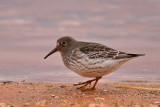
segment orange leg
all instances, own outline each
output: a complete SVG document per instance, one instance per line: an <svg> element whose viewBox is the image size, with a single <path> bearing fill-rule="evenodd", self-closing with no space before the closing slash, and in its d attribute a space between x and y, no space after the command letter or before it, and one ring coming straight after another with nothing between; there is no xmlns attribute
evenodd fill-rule
<svg viewBox="0 0 160 107"><path fill-rule="evenodd" d="M97 83L99 79L103 78L101 77L96 77L96 80L92 88L90 89L94 90Z"/></svg>
<svg viewBox="0 0 160 107"><path fill-rule="evenodd" d="M94 80L95 82L92 88L90 89L93 90L94 90L97 83L99 79L103 78L101 77L96 77L96 79L89 80L85 82L81 82L73 85L75 86L80 85L84 85L78 88L82 88L88 85L89 84L91 84Z"/></svg>

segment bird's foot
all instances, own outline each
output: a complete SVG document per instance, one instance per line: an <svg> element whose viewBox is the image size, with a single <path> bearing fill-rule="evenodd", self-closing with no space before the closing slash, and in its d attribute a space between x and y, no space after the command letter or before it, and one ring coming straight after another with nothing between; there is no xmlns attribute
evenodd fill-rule
<svg viewBox="0 0 160 107"><path fill-rule="evenodd" d="M75 83L74 86L82 85L83 86L76 88L78 89L82 89L86 91L96 90L95 89L95 87L99 79L103 78L101 77L96 77L96 79L89 80L85 82ZM94 80L95 82L92 88L86 88L88 89L84 88L89 84L91 85L91 84Z"/></svg>
<svg viewBox="0 0 160 107"><path fill-rule="evenodd" d="M76 86L85 84L84 85L84 86L88 86L87 85L92 83L92 82L96 80L97 79L91 79L93 80L89 80L85 82L75 83L72 85Z"/></svg>
<svg viewBox="0 0 160 107"><path fill-rule="evenodd" d="M93 88L90 88L91 86L91 82L92 84L93 80L88 80L90 81L82 82L74 84L74 86L81 85L83 86L77 87L77 89L80 89L82 91L91 91L95 89L95 88L92 87ZM89 85L89 88L87 88L85 87L87 86Z"/></svg>
<svg viewBox="0 0 160 107"><path fill-rule="evenodd" d="M87 85L91 85L91 83L87 83L82 86L76 88L78 89L84 89Z"/></svg>
<svg viewBox="0 0 160 107"><path fill-rule="evenodd" d="M82 85L84 84L86 87L86 83L88 85L87 81L85 82L81 82L72 84L75 86Z"/></svg>

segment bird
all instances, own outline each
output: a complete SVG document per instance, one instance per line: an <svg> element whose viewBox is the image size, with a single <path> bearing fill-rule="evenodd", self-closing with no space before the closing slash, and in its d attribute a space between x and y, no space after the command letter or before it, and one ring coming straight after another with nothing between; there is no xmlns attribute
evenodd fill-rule
<svg viewBox="0 0 160 107"><path fill-rule="evenodd" d="M58 51L59 52L60 52L64 65L68 68L81 76L86 77L93 78L93 79L83 82L75 83L74 86L80 86L79 89L82 89L93 82L94 82L93 86L91 88L87 88L90 90L94 90L99 79L100 79L104 76L111 73L112 72L116 71L119 67L128 61L136 57L143 56L146 54L133 54L120 51L109 47L99 43L90 42L78 41L73 38L69 36L65 36L60 38L59 38L55 47L52 51L47 54L44 58L45 59L52 54Z"/></svg>

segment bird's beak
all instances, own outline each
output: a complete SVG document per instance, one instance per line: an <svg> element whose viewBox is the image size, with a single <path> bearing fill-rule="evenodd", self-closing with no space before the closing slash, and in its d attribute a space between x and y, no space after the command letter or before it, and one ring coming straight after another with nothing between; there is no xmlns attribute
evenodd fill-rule
<svg viewBox="0 0 160 107"><path fill-rule="evenodd" d="M57 45L51 52L47 54L44 58L45 59L49 56L57 51Z"/></svg>

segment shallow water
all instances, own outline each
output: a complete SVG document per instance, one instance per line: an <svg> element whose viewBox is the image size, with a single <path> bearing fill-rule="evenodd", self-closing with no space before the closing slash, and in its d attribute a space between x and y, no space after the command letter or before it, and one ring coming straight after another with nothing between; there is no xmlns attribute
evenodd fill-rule
<svg viewBox="0 0 160 107"><path fill-rule="evenodd" d="M62 36L67 35L71 36L78 40L87 41L98 42L119 50L132 53L144 53L146 56L134 59L124 65L117 71L109 75L104 77L103 81L115 79L124 80L132 80L136 79L141 80L160 80L160 56L160 7L160 0L136 0L132 1L124 0L118 0L114 1L110 0L71 0L52 1L36 0L32 1L20 0L14 0L14 2L9 0L4 1L0 1L0 80L12 80L19 81L25 79L29 81L43 81L47 82L56 81L69 81L69 82L87 79L79 76L73 72L69 70L64 66L59 53L56 53L45 60L42 58L56 45L56 39Z"/></svg>

